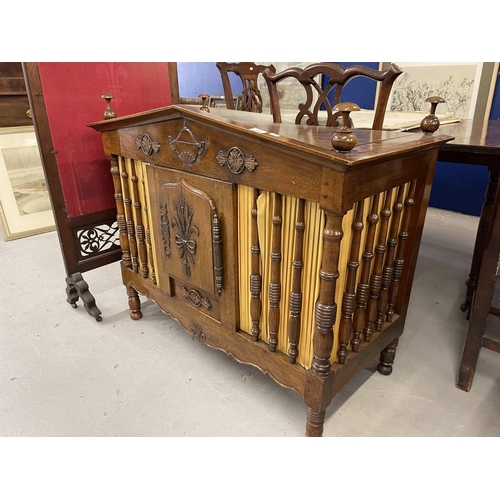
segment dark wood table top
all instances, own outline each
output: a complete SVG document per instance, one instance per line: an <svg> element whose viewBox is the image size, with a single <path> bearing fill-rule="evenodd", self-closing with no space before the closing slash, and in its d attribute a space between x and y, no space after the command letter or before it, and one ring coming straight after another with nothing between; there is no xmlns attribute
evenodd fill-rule
<svg viewBox="0 0 500 500"><path fill-rule="evenodd" d="M455 137L455 139L447 143L442 146L442 151L449 151L488 155L500 155L500 120L470 120L472 119L456 123L442 125L437 132Z"/></svg>

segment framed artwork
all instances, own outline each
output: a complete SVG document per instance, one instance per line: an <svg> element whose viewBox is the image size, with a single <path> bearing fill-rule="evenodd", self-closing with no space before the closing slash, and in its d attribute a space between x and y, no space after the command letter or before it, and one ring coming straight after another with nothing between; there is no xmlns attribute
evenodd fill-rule
<svg viewBox="0 0 500 500"><path fill-rule="evenodd" d="M33 125L24 127L9 127L0 129L0 218L3 236L6 241L54 230L55 222Z"/></svg>
<svg viewBox="0 0 500 500"><path fill-rule="evenodd" d="M209 104L208 102L209 107L220 108L226 109L226 100L224 95L210 95L209 98ZM242 97L240 93L240 95L233 95L234 107L235 110L239 110L241 107L241 101Z"/></svg>
<svg viewBox="0 0 500 500"><path fill-rule="evenodd" d="M454 113L462 119L488 119L498 71L498 63L488 62L420 62L396 62L404 71L396 80L393 86L387 109L391 111L411 112L416 111L429 111L430 105L424 101L429 96L437 95L443 97L446 102L438 106L438 113ZM386 70L391 63L381 63L381 69Z"/></svg>

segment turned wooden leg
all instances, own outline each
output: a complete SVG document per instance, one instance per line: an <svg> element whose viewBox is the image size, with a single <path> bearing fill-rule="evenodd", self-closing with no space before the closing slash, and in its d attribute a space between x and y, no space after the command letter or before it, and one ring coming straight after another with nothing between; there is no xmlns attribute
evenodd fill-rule
<svg viewBox="0 0 500 500"><path fill-rule="evenodd" d="M308 407L307 410L306 437L322 437L325 417L325 411L321 412L317 412Z"/></svg>
<svg viewBox="0 0 500 500"><path fill-rule="evenodd" d="M393 365L396 353L396 349L399 341L399 336L387 346L381 353L380 358L380 362L378 366L378 372L384 375L390 375L393 370L392 365Z"/></svg>
<svg viewBox="0 0 500 500"><path fill-rule="evenodd" d="M130 317L134 320L138 320L142 318L141 305L138 293L133 287L127 285L126 289L127 289L128 300L130 311Z"/></svg>

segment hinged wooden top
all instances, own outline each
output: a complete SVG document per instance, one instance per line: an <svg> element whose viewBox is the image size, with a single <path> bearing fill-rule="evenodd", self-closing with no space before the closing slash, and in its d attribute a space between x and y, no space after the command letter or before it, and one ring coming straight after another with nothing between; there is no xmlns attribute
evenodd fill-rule
<svg viewBox="0 0 500 500"><path fill-rule="evenodd" d="M347 167L369 162L387 160L393 157L439 147L454 138L446 135L426 136L418 133L360 130L354 130L357 137L357 146L348 153L340 153L333 150L331 143L331 138L335 130L334 128L282 123L274 124L270 115L252 113L214 108L210 114L199 110L198 106L174 105L113 119L92 123L89 126L102 133L149 124L159 123L181 118L188 119L203 125L235 134L242 133L275 147L283 146L291 153L312 155L318 161L343 165Z"/></svg>

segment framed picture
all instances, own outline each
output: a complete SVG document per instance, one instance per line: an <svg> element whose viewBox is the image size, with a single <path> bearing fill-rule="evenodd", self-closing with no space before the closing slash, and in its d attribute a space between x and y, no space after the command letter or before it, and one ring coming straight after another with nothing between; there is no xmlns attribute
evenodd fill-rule
<svg viewBox="0 0 500 500"><path fill-rule="evenodd" d="M426 98L434 95L441 96L446 102L438 106L438 113L454 113L462 119L488 119L491 107L498 69L498 63L488 62L424 62L420 63L410 62L395 62L404 72L395 81L392 90L387 109L391 111L426 111L430 110L430 104L425 102ZM386 70L391 63L381 63L381 69Z"/></svg>
<svg viewBox="0 0 500 500"><path fill-rule="evenodd" d="M11 240L53 230L55 229L55 223L34 129L31 125L23 127L16 127L0 128L0 219L4 240Z"/></svg>
<svg viewBox="0 0 500 500"><path fill-rule="evenodd" d="M226 109L226 100L224 95L211 95L209 98L209 107L220 108ZM234 106L235 111L241 109L241 102L242 96L240 95L233 96Z"/></svg>

